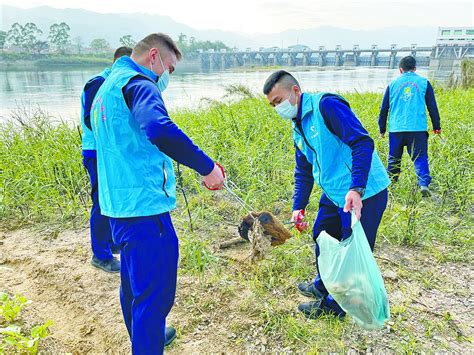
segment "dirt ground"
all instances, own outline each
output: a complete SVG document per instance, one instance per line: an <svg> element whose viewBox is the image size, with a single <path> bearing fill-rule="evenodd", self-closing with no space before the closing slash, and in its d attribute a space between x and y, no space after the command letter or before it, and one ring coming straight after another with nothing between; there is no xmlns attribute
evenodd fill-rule
<svg viewBox="0 0 474 355"><path fill-rule="evenodd" d="M119 275L106 273L91 266L88 229L60 232L21 230L10 232L0 232L0 290L20 294L34 302L24 310L23 320L27 325L52 319L54 323L51 336L42 343L41 350L54 353L130 353L129 339L122 319L118 297ZM413 332L416 332L417 313L431 314L433 318L442 317L448 311L451 317L450 325L458 335L471 340L461 342L448 335L442 339L426 340L445 344L445 348L458 353L474 352L471 342L474 334L474 266L449 263L438 264L431 258L419 255L415 250L386 246L378 255L378 260L386 278L391 283L390 298L392 304L403 304L406 294L399 289L408 289L418 301L409 303L410 311L403 316L408 318L408 323L413 322ZM255 316L242 317L242 303L236 298L216 290L219 286L219 280L214 286L203 289L195 277L180 275L176 303L169 318L169 323L177 327L179 335L177 342L168 351L172 353L223 353L249 351L286 351L279 339L261 338ZM237 261L238 272L244 272L248 261L249 245L242 245L221 252L222 256ZM404 281L404 276L394 265L402 266L407 274L423 270L424 278L417 281ZM231 324L240 324L242 329L247 329L246 341L237 341L238 336ZM380 338L380 350L401 350L383 346L384 333L391 333L388 327L374 336ZM430 283L434 277L440 287L422 287L424 283ZM289 306L294 308L300 299L285 299ZM242 300L246 294L250 290L241 290ZM359 331L354 337L362 336ZM216 307L223 304L224 308Z"/></svg>

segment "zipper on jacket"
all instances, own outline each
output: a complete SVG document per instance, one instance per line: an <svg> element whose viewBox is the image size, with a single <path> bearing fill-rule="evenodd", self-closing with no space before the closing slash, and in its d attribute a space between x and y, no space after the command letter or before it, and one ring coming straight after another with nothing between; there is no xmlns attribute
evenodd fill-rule
<svg viewBox="0 0 474 355"><path fill-rule="evenodd" d="M165 165L165 161L163 161L163 182L162 189L167 197L169 198L169 196L166 190L166 185L168 178L168 177Z"/></svg>

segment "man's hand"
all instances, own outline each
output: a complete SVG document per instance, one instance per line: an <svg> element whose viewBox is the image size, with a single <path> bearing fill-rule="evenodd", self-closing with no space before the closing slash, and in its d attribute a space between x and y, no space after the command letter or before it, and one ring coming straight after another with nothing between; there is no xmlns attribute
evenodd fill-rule
<svg viewBox="0 0 474 355"><path fill-rule="evenodd" d="M209 175L203 177L203 182L205 186L209 189L214 190L219 190L223 187L225 179L223 171L223 168L222 168L216 164L215 164L213 169Z"/></svg>
<svg viewBox="0 0 474 355"><path fill-rule="evenodd" d="M380 137L383 138L385 137L385 133L380 133Z"/></svg>
<svg viewBox="0 0 474 355"><path fill-rule="evenodd" d="M433 133L436 134L440 135L441 133L441 129L437 129L439 130L433 130Z"/></svg>
<svg viewBox="0 0 474 355"><path fill-rule="evenodd" d="M302 215L304 218L304 210L300 209L301 210L294 210L292 215L291 222L297 222L298 218Z"/></svg>
<svg viewBox="0 0 474 355"><path fill-rule="evenodd" d="M308 229L309 225L307 222L303 222L305 211L304 209L299 209L301 210L294 210L293 212L291 221L295 223L295 228L300 232L302 232L304 230Z"/></svg>
<svg viewBox="0 0 474 355"><path fill-rule="evenodd" d="M344 206L344 212L350 212L353 208L355 212L357 219L359 219L360 221L361 215L361 210L363 205L362 202L361 196L358 192L354 191L349 191L346 195L345 200L346 202Z"/></svg>

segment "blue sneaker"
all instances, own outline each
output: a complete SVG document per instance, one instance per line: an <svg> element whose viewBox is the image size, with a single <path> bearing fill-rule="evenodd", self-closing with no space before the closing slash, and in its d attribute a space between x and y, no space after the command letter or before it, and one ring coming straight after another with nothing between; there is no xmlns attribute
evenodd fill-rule
<svg viewBox="0 0 474 355"><path fill-rule="evenodd" d="M300 282L302 283L298 284L298 289L301 294L307 297L318 299L320 299L324 298L324 296L316 287L313 282Z"/></svg>
<svg viewBox="0 0 474 355"><path fill-rule="evenodd" d="M169 346L176 338L177 337L176 333L176 329L173 327L166 327L165 334L166 339L165 344L165 346Z"/></svg>
<svg viewBox="0 0 474 355"><path fill-rule="evenodd" d="M115 258L108 260L103 261L94 256L93 255L91 262L92 265L107 272L112 273L116 273L120 272L120 261L119 261Z"/></svg>
<svg viewBox="0 0 474 355"><path fill-rule="evenodd" d="M423 198L427 198L431 196L431 193L428 187L429 186L420 186L420 188L421 194Z"/></svg>
<svg viewBox="0 0 474 355"><path fill-rule="evenodd" d="M345 316L345 312L337 313L331 308L325 304L324 300L320 300L322 301L317 301L302 303L298 306L298 310L304 314L306 318L313 319L317 319L323 315L332 315L337 317L342 320Z"/></svg>

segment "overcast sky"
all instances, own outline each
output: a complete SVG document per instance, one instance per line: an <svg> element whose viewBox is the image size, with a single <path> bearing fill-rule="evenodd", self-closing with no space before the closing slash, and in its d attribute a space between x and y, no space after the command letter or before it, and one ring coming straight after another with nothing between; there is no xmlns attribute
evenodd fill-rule
<svg viewBox="0 0 474 355"><path fill-rule="evenodd" d="M169 16L177 21L198 29L216 29L249 33L274 33L289 29L298 29L330 25L331 26L355 29L369 29L396 26L473 26L474 10L473 1L427 0L404 0L400 1L372 0L366 1L312 0L278 0L274 1L266 0L160 0L107 1L93 0L0 0L1 4L27 8L45 5L60 8L78 8L105 13L130 13L139 12Z"/></svg>

